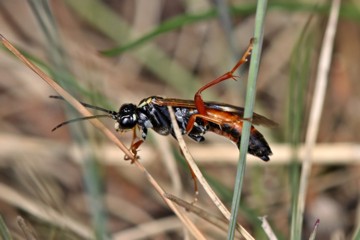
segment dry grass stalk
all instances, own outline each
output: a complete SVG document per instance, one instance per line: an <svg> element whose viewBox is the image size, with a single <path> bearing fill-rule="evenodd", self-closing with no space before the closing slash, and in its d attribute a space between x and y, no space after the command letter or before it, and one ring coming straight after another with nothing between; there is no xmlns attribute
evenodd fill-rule
<svg viewBox="0 0 360 240"><path fill-rule="evenodd" d="M114 134L97 119L91 119L90 122L104 134L108 138L124 152L133 162L145 175L148 180L168 205L180 219L186 227L193 235L196 239L206 239L201 233L186 215L179 210L173 203L164 197L164 191L157 182L151 175L126 147ZM88 116L92 116L92 114L78 101L73 97L52 79L48 76L36 66L33 64L16 49L4 36L0 35L0 39L4 46L23 62L26 65L38 75L47 83L61 96L73 106L80 113L85 117Z"/></svg>
<svg viewBox="0 0 360 240"><path fill-rule="evenodd" d="M173 127L174 127L174 131L180 147L185 158L191 169L210 198L214 204L220 211L224 216L225 218L229 220L230 218L230 213L226 207L221 201L203 176L200 170L196 164L188 149L180 131L179 127L176 122L175 115L171 107L169 105L168 109L170 113L171 118ZM246 239L254 239L243 227L241 233Z"/></svg>

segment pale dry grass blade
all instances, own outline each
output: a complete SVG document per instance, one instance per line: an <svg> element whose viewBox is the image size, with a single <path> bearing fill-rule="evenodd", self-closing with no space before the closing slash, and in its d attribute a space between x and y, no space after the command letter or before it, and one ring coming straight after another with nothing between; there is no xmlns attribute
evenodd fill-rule
<svg viewBox="0 0 360 240"><path fill-rule="evenodd" d="M15 158L18 156L30 156L34 159L50 159L56 153L62 154L66 158L70 159L79 164L79 149L75 146L62 143L57 141L47 140L35 137L17 136L10 134L0 133L0 166L8 164L5 160ZM343 165L360 163L360 144L350 143L331 143L326 144L318 144L313 147L313 161L320 165L344 164ZM198 163L205 164L236 164L237 160L235 156L238 150L236 147L230 144L210 144L206 146L192 145L188 147L190 151ZM291 162L292 146L285 144L272 144L272 149L276 153L267 164L272 165L277 165L288 164ZM129 164L124 161L119 161L118 148L110 144L107 144L101 147L103 155L99 161L103 164L114 166L124 166ZM142 154L148 157L141 162L146 166L158 160L152 148L148 146L144 145L141 150ZM260 165L263 163L257 158L248 155L248 166ZM305 146L301 145L298 150L300 159L303 159L305 155ZM18 150L17 143L21 142L21 154ZM45 165L38 168L41 169L47 169ZM50 145L44 148L45 144ZM51 160L56 161L56 159Z"/></svg>
<svg viewBox="0 0 360 240"><path fill-rule="evenodd" d="M313 161L316 161L316 164L324 165L337 164L356 164L360 163L360 145L355 143L347 142L339 142L337 143L325 143L317 144L314 146L312 151ZM234 157L239 149L230 144L212 144L205 148L204 147L195 145L189 146L189 150L193 153L194 158L196 158L198 163L219 164L225 164L226 163L235 164L238 162ZM271 160L265 164L269 165L278 165L291 163L292 151L292 147L288 144L271 144L271 148L276 154L271 157ZM249 155L247 158L247 164L252 166L255 165L262 165L264 163L257 158ZM298 152L299 159L304 159L306 152L305 145L299 145Z"/></svg>
<svg viewBox="0 0 360 240"><path fill-rule="evenodd" d="M22 217L18 216L17 218L17 222L22 231L24 235L27 240L37 240L39 239L36 233L32 227L28 225Z"/></svg>
<svg viewBox="0 0 360 240"><path fill-rule="evenodd" d="M91 229L77 221L71 218L63 213L60 213L53 209L45 205L40 205L32 201L27 197L20 194L11 188L5 185L0 183L0 199L5 202L11 205L19 208L42 220L53 224L61 228L65 228L69 229L80 236L89 239L93 239L93 233Z"/></svg>
<svg viewBox="0 0 360 240"><path fill-rule="evenodd" d="M212 189L203 176L200 170L197 166L193 158L186 145L176 121L175 116L171 107L168 107L174 129L175 135L179 143L179 145L185 158L191 169L194 173L197 179L203 187L206 192L207 193L214 204L227 219L231 218L230 217L230 213Z"/></svg>
<svg viewBox="0 0 360 240"><path fill-rule="evenodd" d="M180 195L183 189L183 188L180 175L178 168L176 164L176 160L171 152L171 148L168 139L167 139L162 136L158 135L154 135L157 145L157 147L162 157L161 158L162 162L166 169L169 177L170 177L172 185L172 191L176 194Z"/></svg>
<svg viewBox="0 0 360 240"><path fill-rule="evenodd" d="M295 234L298 239L301 235L302 224L308 183L312 165L312 152L315 145L318 133L320 120L323 107L331 62L335 36L339 14L341 0L333 0L332 3L330 14L324 37L320 54L319 63L316 79L316 83L311 107L309 121L305 141L305 152L304 161L301 172L299 190L299 195L297 209L297 217L296 224L298 229Z"/></svg>
<svg viewBox="0 0 360 240"><path fill-rule="evenodd" d="M166 197L178 205L182 207L188 211L191 212L204 219L225 232L227 231L227 227L228 221L223 217L213 215L198 207L195 204L187 202L182 199L171 194L166 194Z"/></svg>
<svg viewBox="0 0 360 240"><path fill-rule="evenodd" d="M204 210L196 206L192 203L189 203L183 200L182 199L170 194L167 194L166 197L174 202L188 211L193 213L220 229L226 234L228 226L228 221L225 217L217 216L207 212ZM237 224L236 227L237 232L241 234L242 232L243 234L245 230L246 231L241 225Z"/></svg>
<svg viewBox="0 0 360 240"><path fill-rule="evenodd" d="M178 230L182 228L182 224L177 217L176 217L170 216L172 217L167 217L140 224L133 228L125 230L122 231L114 234L112 239L117 240L125 239L129 240L142 239L148 239L154 237L159 234L169 231L173 231Z"/></svg>
<svg viewBox="0 0 360 240"><path fill-rule="evenodd" d="M47 75L39 68L33 64L16 49L4 36L0 35L0 39L4 46L23 62L26 65L40 77L56 91L60 95L76 109L85 117L93 116L80 102L79 102L67 92L63 88ZM91 119L90 122L97 128L101 131L113 142L131 159L134 160L133 154L126 148L124 144L119 141L111 132L111 131L104 126L98 119Z"/></svg>
<svg viewBox="0 0 360 240"><path fill-rule="evenodd" d="M148 180L153 186L158 193L159 193L166 203L178 217L196 239L206 239L194 224L188 217L185 212L181 212L179 208L169 200L168 199L164 197L165 193L165 192L156 181L144 167L143 165L138 162L140 161L135 161L135 163L142 172L144 173Z"/></svg>
<svg viewBox="0 0 360 240"><path fill-rule="evenodd" d="M309 238L309 240L315 240L316 238L316 236L317 230L320 224L320 220L318 219L315 224L314 227L314 228Z"/></svg>
<svg viewBox="0 0 360 240"><path fill-rule="evenodd" d="M278 239L272 229L268 221L267 222L266 216L262 216L264 217L259 217L260 221L261 221L261 225L269 240L276 240Z"/></svg>
<svg viewBox="0 0 360 240"><path fill-rule="evenodd" d="M89 121L97 128L110 140L124 152L133 162L138 168L146 177L151 184L152 184L154 188L184 224L191 233L198 239L206 239L186 215L179 211L175 205L170 201L163 196L165 192L151 175L126 147L108 128L97 119L90 119ZM60 95L74 107L80 113L85 117L92 115L82 104L73 97L52 79L37 67L33 64L16 49L4 36L0 35L0 39L4 46L23 62L27 66L38 75L56 91Z"/></svg>
<svg viewBox="0 0 360 240"><path fill-rule="evenodd" d="M194 160L191 154L187 148L186 144L182 136L173 111L171 107L169 105L168 109L170 113L171 118L174 131L180 147L185 158L191 169L202 186L214 204L220 211L224 216L225 218L229 220L230 218L230 213L226 207L221 201L203 176L200 170ZM244 228L241 234L247 239L253 239L253 238Z"/></svg>

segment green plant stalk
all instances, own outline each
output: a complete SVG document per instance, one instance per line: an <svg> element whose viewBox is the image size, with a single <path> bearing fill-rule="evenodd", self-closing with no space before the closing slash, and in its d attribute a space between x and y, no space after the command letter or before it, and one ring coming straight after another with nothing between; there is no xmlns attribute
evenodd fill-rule
<svg viewBox="0 0 360 240"><path fill-rule="evenodd" d="M211 9L200 13L192 14L183 14L172 18L162 23L149 32L140 37L129 42L113 48L111 49L100 52L107 56L116 56L142 45L152 40L159 35L175 30L188 25L194 24L198 22L205 21L218 17L218 11L215 9ZM268 6L268 9L273 9L291 12L310 12L316 14L327 14L330 7L329 4L325 4L318 6L313 3L296 2L278 1L271 1ZM229 6L229 14L232 16L246 16L252 14L256 10L256 5L252 3L243 4L234 6ZM340 13L342 17L354 21L360 21L360 15L359 10L350 3L343 4Z"/></svg>
<svg viewBox="0 0 360 240"><path fill-rule="evenodd" d="M79 92L78 86L71 75L70 71L69 71L65 52L60 40L55 19L52 14L48 1L41 1L29 0L29 3L34 14L46 38L48 47L48 53L51 59L52 64L55 66L55 70L51 71L53 78L67 89L71 90L71 92ZM93 228L97 239L109 239L106 227L107 218L106 218L101 190L102 179L98 173L99 166L93 156L94 152L88 152L82 157L85 163L82 168L84 180L88 190L89 202L88 206L90 210L93 223ZM85 153L86 152L88 139L84 130L79 128L75 128L71 126L71 132L72 136L79 145L83 147ZM65 109L68 116L75 114L73 109Z"/></svg>
<svg viewBox="0 0 360 240"><path fill-rule="evenodd" d="M1 215L0 216L0 238L6 240L12 240L11 234L10 233L8 227L7 227L5 222Z"/></svg>
<svg viewBox="0 0 360 240"><path fill-rule="evenodd" d="M313 148L316 143L319 129L321 115L324 107L324 101L326 94L326 90L328 82L331 62L337 26L341 4L341 0L333 0L330 11L328 21L323 38L319 58L313 96L310 109L308 127L307 125L304 149L304 156L301 170L297 210L297 225L299 230L302 230L306 196L309 185L309 180L312 167L313 152ZM297 235L297 239L301 239L301 234Z"/></svg>
<svg viewBox="0 0 360 240"><path fill-rule="evenodd" d="M295 47L295 51L293 54L292 58L289 95L289 103L288 110L289 108L288 135L288 140L291 144L293 149L293 159L290 168L291 195L292 197L291 224L290 239L297 239L297 237L301 232L296 221L298 212L296 210L298 198L299 185L300 167L296 153L299 144L301 140L301 131L303 128L303 122L304 114L306 89L307 89L311 63L311 54L313 50L312 46L313 46L312 32L308 32L310 28L308 23L306 24L299 40Z"/></svg>
<svg viewBox="0 0 360 240"><path fill-rule="evenodd" d="M360 239L360 224L359 222L356 230L353 235L352 239L355 240Z"/></svg>
<svg viewBox="0 0 360 240"><path fill-rule="evenodd" d="M106 219L107 221L105 206L104 208L103 193L103 177L101 171L101 167L98 161L94 155L94 152L90 150L88 154L85 158L82 169L83 169L84 180L88 194L88 205L91 211L91 215L95 234L97 239L110 239L106 229ZM83 146L88 149L88 147Z"/></svg>
<svg viewBox="0 0 360 240"><path fill-rule="evenodd" d="M248 81L246 98L245 107L244 118L252 118L256 92L256 82L259 68L263 35L264 21L266 12L267 4L267 0L259 0L256 11L255 22L255 28L254 33L255 41L250 64ZM227 239L234 239L235 229L240 201L243 181L243 177L245 172L246 164L246 156L249 142L251 123L250 121L244 121L241 138L239 160L238 164L233 197L230 222L229 226Z"/></svg>

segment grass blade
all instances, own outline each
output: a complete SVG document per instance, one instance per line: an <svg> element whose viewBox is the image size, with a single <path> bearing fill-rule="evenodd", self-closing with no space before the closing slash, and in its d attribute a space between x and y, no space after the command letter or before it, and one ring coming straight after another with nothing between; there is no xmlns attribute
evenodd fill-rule
<svg viewBox="0 0 360 240"><path fill-rule="evenodd" d="M146 169L134 156L124 144L101 122L97 119L90 119L89 122L91 123L99 130L112 142L132 160L134 161L134 165L142 172L153 187L159 194L164 200L167 204L174 212L188 229L192 233L196 239L205 239L195 225L187 216L187 215L178 210L174 203L164 197L165 192L164 191L157 182ZM0 34L0 40L5 47L10 51L43 80L51 87L71 105L80 113L85 117L88 116L92 116L88 109L75 99L71 94L66 91L58 84L52 79L33 64L20 53L5 37ZM71 227L79 228L78 227L71 223ZM42 212L41 210L36 212ZM67 223L70 221L66 221Z"/></svg>
<svg viewBox="0 0 360 240"><path fill-rule="evenodd" d="M250 65L248 82L246 98L245 110L244 115L245 118L251 118L253 114L253 110L254 106L256 89L256 83L260 61L261 49L263 39L263 35L264 21L266 12L267 2L266 0L261 0L263 1L258 1L255 20L255 29L254 33L255 41ZM240 145L240 152L235 183L232 205L230 223L228 231L228 239L234 239L234 235L240 201L243 179L244 174L246 165L246 156L249 142L251 122L245 121L243 125L241 142Z"/></svg>
<svg viewBox="0 0 360 240"><path fill-rule="evenodd" d="M85 184L87 186L88 198L88 206L90 210L92 219L93 228L97 238L100 239L109 239L106 227L107 219L105 212L105 208L102 196L102 179L98 172L100 167L95 158L93 151L87 151L87 149L93 149L88 147L88 139L85 132L78 128L70 127L72 128L71 133L73 138L83 150L83 155L82 155L84 163L82 167ZM61 43L55 19L52 14L48 1L39 1L29 0L29 3L34 14L46 38L49 51L48 52L55 67L53 73L54 78L64 87L73 91L74 92L78 92L77 85L73 83L74 78L67 78L67 76L71 76L67 63L65 51ZM67 109L67 113L70 115L73 110Z"/></svg>
<svg viewBox="0 0 360 240"><path fill-rule="evenodd" d="M313 100L311 108L308 128L306 133L305 146L305 157L300 177L299 196L297 204L297 217L295 227L296 227L294 239L301 239L301 233L303 222L303 216L305 205L305 200L307 191L308 181L310 175L312 164L312 154L313 148L316 142L323 105L325 97L328 75L330 69L331 57L339 14L340 6L340 0L333 0L327 28L325 33L319 60L319 66L317 74Z"/></svg>
<svg viewBox="0 0 360 240"><path fill-rule="evenodd" d="M299 150L302 139L302 131L304 128L305 101L306 91L308 87L308 83L310 78L311 66L312 63L311 58L311 53L315 50L313 49L314 43L313 39L314 33L311 24L312 18L310 17L305 25L298 41L295 46L291 59L291 63L288 105L288 112L287 141L291 144L292 150L291 159L291 163L289 167L289 173L291 194L292 198L290 239L293 239L297 232L297 213L296 208L298 199L300 171L301 167L299 163Z"/></svg>
<svg viewBox="0 0 360 240"><path fill-rule="evenodd" d="M1 215L0 216L0 233L1 239L8 240L12 240L12 238L9 231L8 227L7 227L5 222Z"/></svg>
<svg viewBox="0 0 360 240"><path fill-rule="evenodd" d="M100 52L106 56L116 56L121 54L128 50L141 46L149 41L162 34L168 32L173 31L181 27L201 21L207 20L216 17L216 10L212 10L199 14L184 14L173 18L161 24L156 28L152 31L139 38L124 45L118 46L114 48L106 50Z"/></svg>
<svg viewBox="0 0 360 240"><path fill-rule="evenodd" d="M318 219L315 224L312 232L309 238L309 240L314 240L316 239L316 235L320 222L320 220Z"/></svg>
<svg viewBox="0 0 360 240"><path fill-rule="evenodd" d="M106 56L117 56L127 51L132 50L145 44L162 34L176 30L182 27L215 18L219 15L216 9L211 9L202 13L192 14L185 14L174 17L164 22L148 33L134 40L107 50L100 51ZM315 7L316 5L311 3L275 1L268 4L268 9L278 9L290 12L311 12L321 14L326 14L330 7L327 3L320 6ZM256 5L252 3L248 4L243 4L235 6L229 6L229 12L230 16L244 16L255 13ZM358 22L360 14L357 8L350 3L344 5L341 12L341 16Z"/></svg>

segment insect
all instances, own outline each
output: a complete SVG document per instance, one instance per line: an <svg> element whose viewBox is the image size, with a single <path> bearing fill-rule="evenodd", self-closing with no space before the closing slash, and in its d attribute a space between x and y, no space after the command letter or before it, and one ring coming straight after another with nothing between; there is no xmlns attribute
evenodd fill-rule
<svg viewBox="0 0 360 240"><path fill-rule="evenodd" d="M273 127L277 125L275 122L261 115L254 113L252 119L244 119L244 108L223 103L215 102L204 102L201 95L202 92L210 87L228 79L235 79L234 73L241 65L249 60L253 46L253 39L252 39L245 53L239 61L230 72L224 74L200 88L196 93L193 100L187 100L171 98L164 98L157 96L152 96L144 99L137 105L130 103L123 104L117 112L91 105L86 103L82 103L85 107L98 110L107 114L78 118L63 122L56 126L53 131L64 125L75 121L86 120L92 118L109 117L115 120L115 130L120 131L133 130L133 138L130 149L136 156L137 150L147 137L148 129L152 129L159 134L164 135L171 135L176 139L168 109L168 106L172 107L176 117L176 120L183 135L187 135L195 141L200 142L205 141L204 134L209 131L225 137L229 139L239 146L242 131L243 121L252 121L248 151L249 153L267 162L272 152L267 142L264 137L253 125L263 125L269 127ZM141 133L141 140L137 136L137 130L139 129ZM53 98L62 99L61 97L55 96L50 96Z"/></svg>

